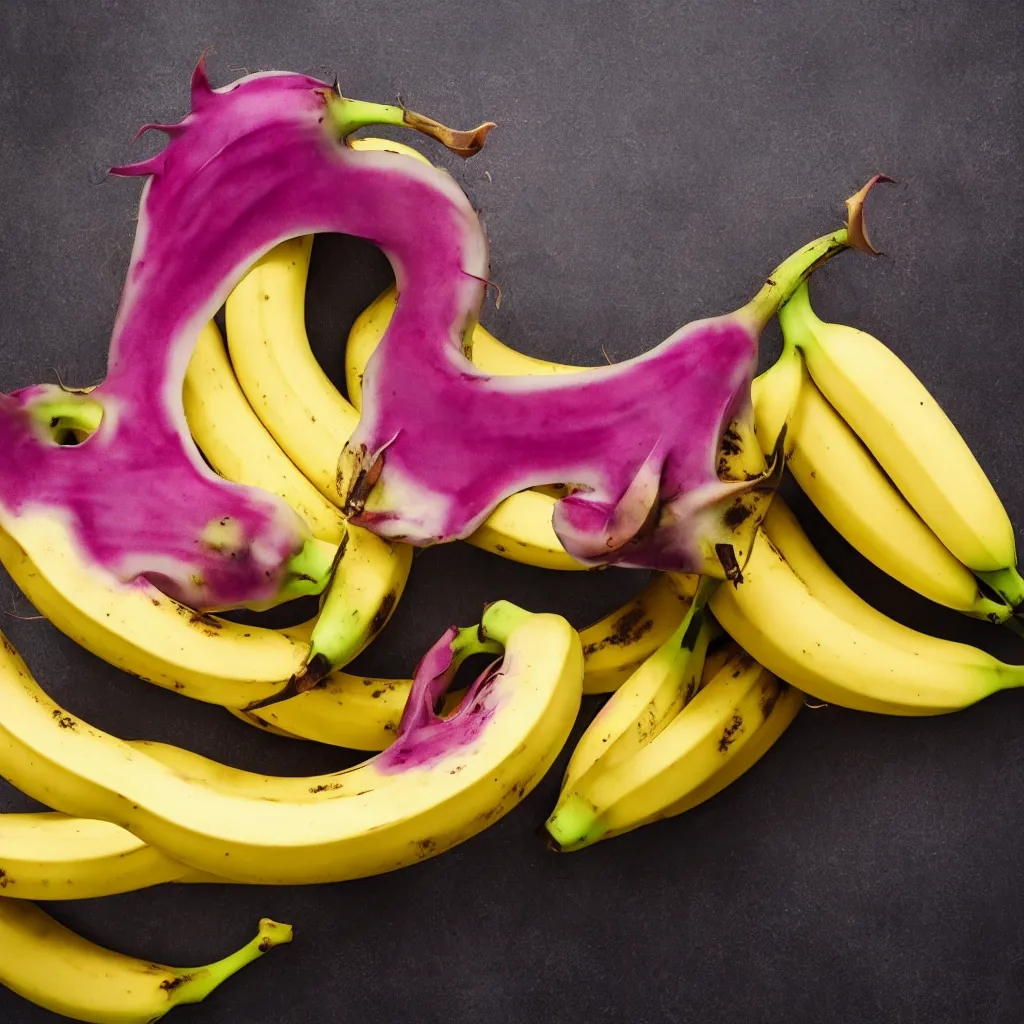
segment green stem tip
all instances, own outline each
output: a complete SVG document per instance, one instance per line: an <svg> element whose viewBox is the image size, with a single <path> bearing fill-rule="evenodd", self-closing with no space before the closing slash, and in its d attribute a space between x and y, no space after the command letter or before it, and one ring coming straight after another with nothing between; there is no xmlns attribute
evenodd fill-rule
<svg viewBox="0 0 1024 1024"><path fill-rule="evenodd" d="M265 918L260 921L258 933L249 943L230 955L212 964L198 968L173 970L178 982L166 986L169 990L169 1007L174 1005L199 1003L227 979L274 947L291 942L293 935L292 926Z"/></svg>
<svg viewBox="0 0 1024 1024"><path fill-rule="evenodd" d="M1003 599L1010 608L1016 613L1024 613L1024 580L1015 566L990 571L974 571L977 577Z"/></svg>
<svg viewBox="0 0 1024 1024"><path fill-rule="evenodd" d="M504 646L498 641L481 635L481 630L479 626L461 627L451 646L453 657L453 665L457 669L469 658L478 654L501 654Z"/></svg>
<svg viewBox="0 0 1024 1024"><path fill-rule="evenodd" d="M600 834L595 827L598 819L596 810L590 802L578 794L572 794L563 802L559 804L545 823L545 827L552 840L554 848L559 852L570 852L599 838Z"/></svg>
<svg viewBox="0 0 1024 1024"><path fill-rule="evenodd" d="M479 630L481 639L491 639L507 647L509 638L516 628L532 617L532 613L506 600L499 600L486 606L480 623Z"/></svg>

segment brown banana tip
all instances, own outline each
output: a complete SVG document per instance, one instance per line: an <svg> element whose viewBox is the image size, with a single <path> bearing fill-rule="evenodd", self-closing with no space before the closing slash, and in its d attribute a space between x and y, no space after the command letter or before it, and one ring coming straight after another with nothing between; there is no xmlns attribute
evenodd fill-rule
<svg viewBox="0 0 1024 1024"><path fill-rule="evenodd" d="M874 248L868 237L864 216L864 201L872 189L879 183L895 183L894 179L882 174L876 174L857 192L846 200L848 240L850 246L873 255L881 255L880 251Z"/></svg>
<svg viewBox="0 0 1024 1024"><path fill-rule="evenodd" d="M486 122L469 131L460 131L451 129L428 117L403 108L403 119L406 125L437 140L461 157L468 158L479 152L483 147L487 134L497 125L493 122Z"/></svg>

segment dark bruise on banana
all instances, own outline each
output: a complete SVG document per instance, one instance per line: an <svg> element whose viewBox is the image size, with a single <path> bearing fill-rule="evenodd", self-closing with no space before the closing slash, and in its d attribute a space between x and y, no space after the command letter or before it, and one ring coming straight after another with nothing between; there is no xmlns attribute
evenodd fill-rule
<svg viewBox="0 0 1024 1024"><path fill-rule="evenodd" d="M753 482L749 489L728 499L719 517L719 533L714 542L714 551L722 567L725 579L735 584L742 582L742 571L749 557L752 544L759 531L772 499L780 484L785 470L785 451L786 425L782 427L769 459L765 462L751 424L738 420L729 424L722 437L717 468L718 477L725 481Z"/></svg>

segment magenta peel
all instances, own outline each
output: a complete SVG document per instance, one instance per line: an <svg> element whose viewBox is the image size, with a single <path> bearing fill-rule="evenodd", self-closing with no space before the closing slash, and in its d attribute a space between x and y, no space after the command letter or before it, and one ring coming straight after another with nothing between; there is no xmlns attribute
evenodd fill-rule
<svg viewBox="0 0 1024 1024"><path fill-rule="evenodd" d="M728 428L732 444L754 437L750 391L761 329L814 268L849 247L867 248L860 211L874 180L847 203L852 232L845 227L810 243L781 264L749 303L731 314L691 322L646 354L625 362L562 376L490 376L475 367L464 350L464 327L473 321L477 306L459 303L471 294L455 279L437 281L430 301L440 315L437 331L428 332L395 315L365 368L361 420L343 452L338 471L350 519L382 536L422 546L469 537L504 498L533 486L570 482L570 493L555 503L552 526L568 554L589 565L608 564L734 577L739 571L734 551L748 551L759 521L747 500L753 492L774 490L781 472L781 458L743 480L722 480L717 470ZM398 277L399 297L422 294L420 281Z"/></svg>
<svg viewBox="0 0 1024 1024"><path fill-rule="evenodd" d="M169 145L146 161L113 169L118 176L145 176L134 248L111 339L106 380L89 393L95 428L75 435L64 414L75 392L44 384L0 397L0 523L16 534L17 518L42 514L62 517L80 556L124 582L144 578L186 605L201 609L264 604L300 589L318 590L326 580L305 581L311 564L326 572L310 550L308 532L298 516L276 495L222 480L207 467L189 435L180 398L186 366L200 331L250 265L274 245L291 237L323 231L344 232L370 239L386 251L401 281L413 278L421 285L406 297L403 319L420 330L435 330L453 313L440 308L431 288L443 281L443 295L459 294L460 308L477 308L487 256L476 215L449 175L399 154L355 152L339 136L367 123L404 123L468 154L481 146L488 127L461 134L399 108L346 100L317 80L297 74L272 73L249 76L220 89L211 89L201 60L192 78L191 111L179 124L143 126L167 134Z"/></svg>
<svg viewBox="0 0 1024 1024"><path fill-rule="evenodd" d="M385 774L407 769L428 767L473 744L482 733L494 714L500 700L495 684L509 669L500 658L488 666L469 687L455 711L443 718L437 712L450 688L458 667L470 655L480 653L501 653L504 645L483 637L478 626L461 629L452 625L421 659L415 669L409 696L399 723L395 742L375 758L374 765Z"/></svg>

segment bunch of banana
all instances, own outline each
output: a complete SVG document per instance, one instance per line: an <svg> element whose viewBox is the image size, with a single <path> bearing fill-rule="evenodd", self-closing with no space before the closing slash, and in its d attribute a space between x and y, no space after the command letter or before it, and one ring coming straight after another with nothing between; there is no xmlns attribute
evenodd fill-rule
<svg viewBox="0 0 1024 1024"><path fill-rule="evenodd" d="M266 919L260 921L258 933L248 944L218 962L201 967L174 968L136 959L103 948L73 933L30 902L0 898L0 983L35 1003L61 1015L96 1024L154 1024L176 1006L200 1002L234 974L275 947L292 941L292 927Z"/></svg>
<svg viewBox="0 0 1024 1024"><path fill-rule="evenodd" d="M361 542L369 538L371 554L391 549L408 553L406 546L385 544L365 531L345 525L338 509L303 475L254 412L240 386L216 324L205 325L186 373L183 396L187 420L195 441L214 469L229 480L263 487L283 497L307 523L315 535L326 541L338 541L347 531ZM255 700L226 705L241 720L277 734L363 750L383 750L393 739L412 681L353 676L337 668L317 686L262 709L250 709ZM696 586L695 577L657 573L634 599L581 631L584 656L584 693L601 693L613 691L676 629ZM368 591L334 585L341 601L366 619L380 607L373 598L382 589L379 583ZM494 351L506 353L504 372L517 372L517 360L530 360L502 346L479 325L475 333L491 340L478 350L485 359ZM301 393L338 396L336 391L313 388L309 380L322 372L314 361L288 364L291 373L306 372ZM312 622L280 631L285 637L300 644L309 642ZM380 570L390 561L365 559L371 579L388 580ZM355 144L396 146L388 141L366 139ZM362 334L353 328L348 349ZM309 452L308 438L295 446ZM308 244L303 242L304 258L308 264ZM307 460L306 472L315 472Z"/></svg>
<svg viewBox="0 0 1024 1024"><path fill-rule="evenodd" d="M824 323L812 311L806 282L779 313L785 343L781 358L754 382L753 390L758 436L762 446L772 444L785 422L788 465L801 488L821 512L855 549L892 577L931 600L977 618L1014 625L1013 612L1024 600L1024 583L1017 570L1013 528L999 498L970 450L931 394L892 351L869 334L841 325Z"/></svg>
<svg viewBox="0 0 1024 1024"><path fill-rule="evenodd" d="M704 580L681 627L613 695L596 716L576 746L564 776L558 801L545 826L556 850L573 851L696 806L728 785L758 761L784 732L802 705L804 694L777 679L731 641L708 653L718 626L705 610L705 603L719 585L718 581Z"/></svg>
<svg viewBox="0 0 1024 1024"><path fill-rule="evenodd" d="M777 675L819 700L859 710L898 715L932 715L961 709L999 690L1024 685L1024 666L1007 665L975 647L922 634L888 618L849 589L820 557L781 498L775 496L740 583L722 585L708 601L718 622L742 647Z"/></svg>

